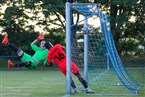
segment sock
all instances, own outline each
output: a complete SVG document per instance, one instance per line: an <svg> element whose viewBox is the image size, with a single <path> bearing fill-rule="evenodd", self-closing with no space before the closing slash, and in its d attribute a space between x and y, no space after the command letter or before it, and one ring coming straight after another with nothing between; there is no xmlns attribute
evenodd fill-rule
<svg viewBox="0 0 145 97"><path fill-rule="evenodd" d="M71 85L73 89L76 88L75 84L71 76Z"/></svg>
<svg viewBox="0 0 145 97"><path fill-rule="evenodd" d="M82 83L85 88L88 88L88 84L87 83L80 74L78 71L75 75L76 77L77 75L77 77L81 83Z"/></svg>
<svg viewBox="0 0 145 97"><path fill-rule="evenodd" d="M21 67L26 66L24 67L29 67L30 62L28 61L25 62L15 63L14 62L14 67Z"/></svg>
<svg viewBox="0 0 145 97"><path fill-rule="evenodd" d="M19 48L18 48L14 45L12 43L8 43L8 47L10 47L13 51L17 53L19 50Z"/></svg>

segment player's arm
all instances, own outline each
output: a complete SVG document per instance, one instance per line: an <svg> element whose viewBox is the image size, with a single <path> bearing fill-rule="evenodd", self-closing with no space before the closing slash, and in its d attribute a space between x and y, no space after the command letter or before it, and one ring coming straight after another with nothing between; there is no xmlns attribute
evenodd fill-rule
<svg viewBox="0 0 145 97"><path fill-rule="evenodd" d="M38 40L36 38L31 44L31 45L35 44Z"/></svg>
<svg viewBox="0 0 145 97"><path fill-rule="evenodd" d="M47 62L45 65L49 67L53 67L53 62Z"/></svg>
<svg viewBox="0 0 145 97"><path fill-rule="evenodd" d="M35 43L39 40L35 39L31 44L31 48L35 51L37 51L39 49L37 45Z"/></svg>
<svg viewBox="0 0 145 97"><path fill-rule="evenodd" d="M65 50L65 46L62 46L62 49Z"/></svg>
<svg viewBox="0 0 145 97"><path fill-rule="evenodd" d="M61 45L60 45L65 52L65 48L66 50L65 46Z"/></svg>
<svg viewBox="0 0 145 97"><path fill-rule="evenodd" d="M42 33L30 44L32 45L36 43L36 42L44 39L44 35Z"/></svg>
<svg viewBox="0 0 145 97"><path fill-rule="evenodd" d="M47 60L47 63L48 67L53 67L53 61L51 61Z"/></svg>
<svg viewBox="0 0 145 97"><path fill-rule="evenodd" d="M47 62L49 63L48 67L53 67L53 62Z"/></svg>
<svg viewBox="0 0 145 97"><path fill-rule="evenodd" d="M51 55L51 51L49 51L47 57L47 61L48 67L53 67L53 60Z"/></svg>

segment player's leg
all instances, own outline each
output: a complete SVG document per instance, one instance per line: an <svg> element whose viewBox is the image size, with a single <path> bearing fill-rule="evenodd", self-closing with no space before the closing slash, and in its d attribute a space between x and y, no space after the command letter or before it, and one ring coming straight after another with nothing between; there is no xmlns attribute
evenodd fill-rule
<svg viewBox="0 0 145 97"><path fill-rule="evenodd" d="M24 66L30 69L33 69L37 67L36 63L33 59L32 61L32 57L29 55L25 53L23 53L25 52L11 43L10 43L8 39L8 35L7 33L2 41L2 44L9 47L10 48L15 52L16 52L19 57L20 59L21 57L22 62L18 63L12 63L9 59L8 62L8 67L23 67Z"/></svg>
<svg viewBox="0 0 145 97"><path fill-rule="evenodd" d="M15 52L16 52L19 57L22 57L24 53L22 50L11 43L8 43L7 46L13 50Z"/></svg>
<svg viewBox="0 0 145 97"><path fill-rule="evenodd" d="M10 60L8 60L8 68L17 67L25 67L29 69L35 69L37 66L35 62L36 61L31 60L29 61L25 61L17 63L14 63Z"/></svg>
<svg viewBox="0 0 145 97"><path fill-rule="evenodd" d="M71 86L73 90L72 91L73 94L78 93L78 91L75 84L74 79L73 81L72 76L70 80L71 80ZM65 66L63 62L62 66L61 64L59 65L63 67L59 67L60 70L65 77L66 75L66 64Z"/></svg>
<svg viewBox="0 0 145 97"><path fill-rule="evenodd" d="M74 74L83 85L85 88L88 88L87 82L86 82L79 72L77 72Z"/></svg>
<svg viewBox="0 0 145 97"><path fill-rule="evenodd" d="M25 67L23 66L28 67L31 65L31 61L20 62L18 63L14 63L10 60L8 60L8 68L17 67Z"/></svg>
<svg viewBox="0 0 145 97"><path fill-rule="evenodd" d="M77 76L77 77L81 83L82 83L85 88L86 93L94 93L94 91L89 88L88 89L88 84L87 83L78 71L77 73L76 71L75 76Z"/></svg>
<svg viewBox="0 0 145 97"><path fill-rule="evenodd" d="M77 76L77 77L81 83L82 83L85 88L88 88L87 82L83 79L79 72L79 69L77 65L73 62L71 62L71 70L74 75Z"/></svg>
<svg viewBox="0 0 145 97"><path fill-rule="evenodd" d="M24 52L22 50L11 43L9 42L8 38L8 34L6 34L3 39L2 42L3 45L7 46L13 50L13 51L17 53L19 57L23 57L22 56Z"/></svg>
<svg viewBox="0 0 145 97"><path fill-rule="evenodd" d="M73 88L72 92L73 94L78 93L78 91L76 87L75 83L72 78L71 76L71 87Z"/></svg>
<svg viewBox="0 0 145 97"><path fill-rule="evenodd" d="M86 93L94 93L94 91L92 91L89 87L88 89L88 85L86 81L85 79L84 81L84 79L79 72L79 69L77 65L72 61L71 64L71 69L72 73L76 76L85 88Z"/></svg>
<svg viewBox="0 0 145 97"><path fill-rule="evenodd" d="M88 84L87 83L84 79L79 72L76 72L74 75L76 76L85 88L86 93L94 93L94 91L89 88L88 89Z"/></svg>
<svg viewBox="0 0 145 97"><path fill-rule="evenodd" d="M3 39L1 43L4 45L7 45L8 41L8 35L7 32Z"/></svg>
<svg viewBox="0 0 145 97"><path fill-rule="evenodd" d="M89 88L88 89L88 84L87 83L78 71L77 73L76 71L75 76L77 76L77 77L81 83L82 83L85 88L86 93L94 93L94 91Z"/></svg>

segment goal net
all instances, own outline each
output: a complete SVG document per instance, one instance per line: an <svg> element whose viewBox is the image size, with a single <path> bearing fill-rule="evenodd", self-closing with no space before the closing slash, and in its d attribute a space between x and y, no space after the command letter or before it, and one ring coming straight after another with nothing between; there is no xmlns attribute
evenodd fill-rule
<svg viewBox="0 0 145 97"><path fill-rule="evenodd" d="M73 39L70 44L71 44L70 48L71 54L71 60L73 60L79 67L82 74L87 81L90 88L94 90L97 93L93 95L137 95L137 91L138 89L141 85L130 76L126 69L123 65L117 52L112 35L112 33L110 29L110 23L109 16L105 14L102 13L97 5L98 4L90 3L74 3L76 4L71 4L71 10L75 10L76 12L80 14L82 20L80 20L77 24L73 25L69 26L71 30L75 29L77 25L76 38ZM83 90L83 86L77 81L78 79L73 78L76 80L77 84L77 88L79 88L79 90ZM70 37L72 36L67 36L68 35L67 33L66 37ZM68 40L66 44L69 44Z"/></svg>

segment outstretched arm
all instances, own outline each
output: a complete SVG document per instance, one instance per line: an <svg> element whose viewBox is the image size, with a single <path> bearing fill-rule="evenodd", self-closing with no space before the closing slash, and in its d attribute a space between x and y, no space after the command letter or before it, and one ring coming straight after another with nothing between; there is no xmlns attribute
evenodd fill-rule
<svg viewBox="0 0 145 97"><path fill-rule="evenodd" d="M53 62L47 62L50 64L47 66L52 67L53 67Z"/></svg>
<svg viewBox="0 0 145 97"><path fill-rule="evenodd" d="M39 39L35 39L31 44L31 45L35 44L38 40Z"/></svg>
<svg viewBox="0 0 145 97"><path fill-rule="evenodd" d="M36 43L37 41L42 40L44 39L44 35L42 33L38 36L39 37L35 39L31 44L32 45Z"/></svg>

